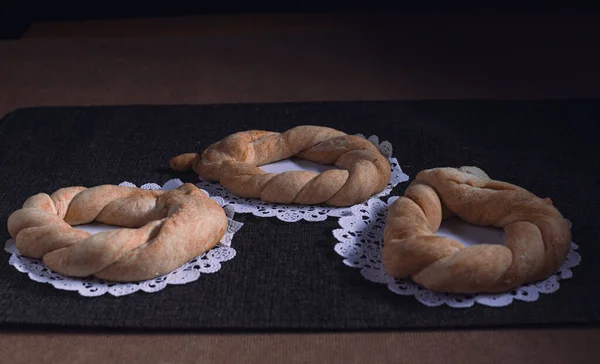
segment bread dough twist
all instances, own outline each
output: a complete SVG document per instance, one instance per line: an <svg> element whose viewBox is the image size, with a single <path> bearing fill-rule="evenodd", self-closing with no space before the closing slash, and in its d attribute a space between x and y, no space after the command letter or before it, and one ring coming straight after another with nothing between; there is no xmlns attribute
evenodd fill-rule
<svg viewBox="0 0 600 364"><path fill-rule="evenodd" d="M407 189L404 195L394 202L389 209L384 234L383 263L386 270L391 276L398 278L412 277L414 281L433 291L464 293L503 292L511 290L523 284L544 279L554 273L566 259L571 241L571 233L568 223L553 205L550 199L541 199L523 188L507 183L490 179L484 171L475 167L438 168L421 171ZM452 239L435 235L443 219L453 215L473 225L503 227L506 234L505 245L484 244L467 247Z"/></svg>
<svg viewBox="0 0 600 364"><path fill-rule="evenodd" d="M12 213L8 220L8 231L16 241L16 247L22 255L34 258L41 258L50 269L60 274L76 277L92 276L110 281L129 282L151 279L168 273L211 248L219 242L227 229L228 222L224 209L193 184L187 183L172 191L150 190L124 186L104 185L91 188L71 187L60 189L50 195L42 193L30 197L19 210ZM125 228L93 234L76 229L71 226L95 222L120 226Z"/></svg>
<svg viewBox="0 0 600 364"><path fill-rule="evenodd" d="M363 202L386 187L391 178L391 167L388 161L371 142L361 137L348 135L340 131L325 127L305 125L296 127L283 133L255 130L235 133L208 147L202 154L190 153L177 156L170 161L171 168L176 171L184 171L192 169L203 179L218 182L238 196L246 198L259 198L266 202L288 204L325 204L331 206L349 206ZM291 157L296 157L327 165L333 164L339 168L320 173L305 171L288 171L277 174L264 172L259 166Z"/></svg>

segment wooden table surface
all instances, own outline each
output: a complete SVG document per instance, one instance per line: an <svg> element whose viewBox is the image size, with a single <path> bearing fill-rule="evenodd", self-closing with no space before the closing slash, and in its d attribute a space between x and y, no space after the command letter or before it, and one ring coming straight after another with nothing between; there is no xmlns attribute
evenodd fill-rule
<svg viewBox="0 0 600 364"><path fill-rule="evenodd" d="M522 13L494 9L383 15L255 15L51 24L34 24L21 40L0 41L0 116L20 107L51 105L183 104L343 100L438 99L538 99L600 97L600 59L598 10L580 9L539 10ZM32 331L6 331L0 334L0 362L13 363L56 362L90 363L121 362L133 363L234 362L274 363L279 362L409 362L495 362L592 363L600 356L600 330L596 327L545 328L522 329L446 330L364 333L231 333L210 334L172 333L165 334Z"/></svg>

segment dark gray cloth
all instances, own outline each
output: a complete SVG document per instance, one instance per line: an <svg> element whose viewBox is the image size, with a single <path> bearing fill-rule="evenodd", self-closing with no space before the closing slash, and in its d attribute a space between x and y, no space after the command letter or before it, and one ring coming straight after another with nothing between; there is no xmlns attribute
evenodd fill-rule
<svg viewBox="0 0 600 364"><path fill-rule="evenodd" d="M129 181L138 185L149 182L163 183L174 177L195 182L194 174L174 174L168 169L169 158L184 152L197 151L234 132L250 129L281 131L300 124L327 125L349 133L378 134L381 139L391 141L401 166L411 178L421 169L442 166L478 165L493 177L520 185L543 197L551 197L556 205L573 223L574 240L580 245L581 264L573 269L573 278L562 281L558 293L542 295L536 303L515 302L507 307L494 308L478 305L468 309L427 308L412 298L394 294L383 285L369 282L355 269L345 266L333 249L336 242L331 232L337 226L334 217L324 222L283 223L275 218L259 218L240 213L235 217L246 224L235 238L236 257L215 274L203 275L198 281L149 294L141 292L118 298L108 295L90 299L34 281L8 264L8 253L0 252L0 323L4 328L37 325L144 329L159 328L182 329L384 329L487 326L597 322L600 316L596 303L600 297L600 251L598 221L599 195L597 189L600 178L594 123L600 120L600 102L591 101L523 101L519 102L455 101L372 102L175 106L90 107L21 109L6 116L0 124L0 220L5 221L30 195L74 185L91 186ZM10 238L5 227L0 232L1 243ZM402 194L407 182L394 189L394 195Z"/></svg>

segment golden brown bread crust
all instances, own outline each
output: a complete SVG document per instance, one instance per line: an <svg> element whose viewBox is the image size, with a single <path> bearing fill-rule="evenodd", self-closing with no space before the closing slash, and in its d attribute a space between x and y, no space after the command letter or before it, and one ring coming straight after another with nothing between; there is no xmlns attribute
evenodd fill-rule
<svg viewBox="0 0 600 364"><path fill-rule="evenodd" d="M186 153L173 158L170 162L171 168L176 171L184 171L192 169L205 180L216 181L240 197L249 198L258 198L267 202L289 204L325 204L331 206L349 206L363 202L373 195L383 190L390 181L391 169L389 162L372 143L361 137L348 135L340 131L326 127L303 125L280 133L257 130L252 130L233 134L210 146L200 154L196 153ZM291 157L296 157L327 165L334 165L339 168L319 173L304 171L288 171L277 174L264 172L259 166L285 159Z"/></svg>
<svg viewBox="0 0 600 364"><path fill-rule="evenodd" d="M41 193L30 197L19 210L12 213L8 220L8 231L16 241L16 246L21 254L34 258L42 258L46 265L55 272L69 276L82 277L92 276L110 281L131 282L150 279L166 274L213 247L222 239L227 227L227 218L221 206L192 184L187 183L174 190L168 191L143 189L123 186L103 185L91 188L79 187L62 188L51 195ZM70 226L94 222L126 227L93 235Z"/></svg>
<svg viewBox="0 0 600 364"><path fill-rule="evenodd" d="M513 289L523 284L543 279L554 273L566 259L571 241L571 233L568 223L548 199L542 199L522 188L508 183L490 179L481 169L474 167L436 168L419 172L404 194L390 206L384 233L383 263L387 273L396 278L411 277L416 282L434 291L464 293L501 292ZM506 234L505 246L484 244L467 247L449 238L434 235L443 220L452 214L473 225L503 227Z"/></svg>

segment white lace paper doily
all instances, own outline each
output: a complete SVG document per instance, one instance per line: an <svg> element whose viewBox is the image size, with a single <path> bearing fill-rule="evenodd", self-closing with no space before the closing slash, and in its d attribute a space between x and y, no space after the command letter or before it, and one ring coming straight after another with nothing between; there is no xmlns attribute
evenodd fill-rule
<svg viewBox="0 0 600 364"><path fill-rule="evenodd" d="M119 283L109 282L95 278L86 278L82 279L64 276L53 272L46 267L42 260L25 257L18 252L13 239L8 240L5 245L5 250L11 254L9 264L13 266L19 271L27 274L29 278L37 282L48 283L60 290L77 291L80 295L88 297L100 296L107 293L116 296L124 296L141 290L148 293L160 291L169 284L184 284L198 280L201 274L214 273L220 270L222 263L235 257L236 251L231 245L233 236L244 224L233 220L234 214L233 209L226 205L225 201L216 195L210 197L224 208L229 222L227 230L221 241L214 247L200 256L193 259L168 274L146 281L134 283ZM144 184L141 188L155 190L159 189L168 190L175 189L183 184L178 178L166 182L162 187L154 183ZM113 226L98 224L79 225L75 228L93 233L118 228ZM124 182L119 185L136 187L133 183Z"/></svg>
<svg viewBox="0 0 600 364"><path fill-rule="evenodd" d="M507 306L515 300L531 302L536 301L542 293L547 294L555 292L559 289L561 279L567 279L572 277L571 267L579 265L581 258L577 250L578 246L572 242L567 259L555 274L542 281L521 286L511 292L499 294L479 294L473 295L440 293L430 291L408 279L394 279L387 274L382 266L381 255L382 240L388 207L399 197L395 196L388 199L387 203L379 199L372 199L363 204L352 207L349 215L341 217L338 221L341 228L333 231L334 237L339 241L334 248L337 254L344 258L343 263L351 267L359 268L363 277L372 282L386 284L391 291L399 295L408 296L413 296L422 304L432 307L446 304L451 307L458 308L470 307L477 303L488 306L495 307ZM462 222L457 224L451 221L443 223L438 234L455 238L467 246L483 242L492 243L502 243L505 234L499 229L474 227Z"/></svg>
<svg viewBox="0 0 600 364"><path fill-rule="evenodd" d="M216 182L205 181L200 178L199 187L207 191L212 195L222 197L229 205L233 207L236 213L249 213L259 217L276 217L282 221L289 222L296 222L302 220L317 222L326 220L328 216L339 217L344 216L350 212L350 207L337 208L321 205L290 205L269 203L256 199L240 198ZM392 172L390 182L383 191L370 197L374 199L389 195L394 187L400 183L408 181L409 177L402 170L397 159L392 157L392 144L387 141L380 142L378 136L372 135L367 140L374 144L389 161ZM295 159L284 160L259 167L267 172L276 173L292 170L302 170L320 172L336 167L322 165L305 160ZM356 135L365 138L361 133Z"/></svg>

